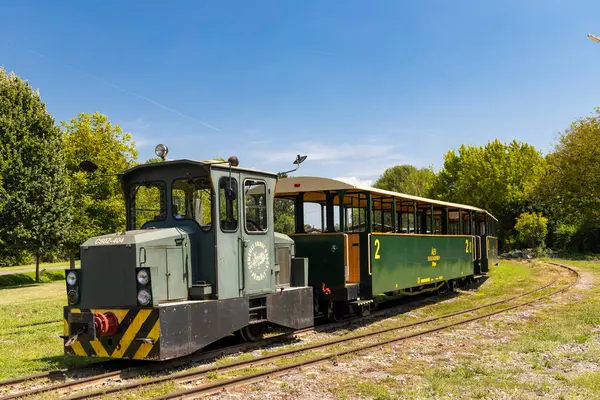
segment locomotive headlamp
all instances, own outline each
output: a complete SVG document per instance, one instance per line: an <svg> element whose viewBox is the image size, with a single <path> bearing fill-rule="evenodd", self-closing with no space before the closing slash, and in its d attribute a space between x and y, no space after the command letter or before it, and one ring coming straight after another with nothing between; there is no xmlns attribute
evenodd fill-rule
<svg viewBox="0 0 600 400"><path fill-rule="evenodd" d="M143 269L142 269L138 271L137 276L137 280L139 284L143 285L147 285L149 281L149 277L150 278L147 270Z"/></svg>
<svg viewBox="0 0 600 400"><path fill-rule="evenodd" d="M77 282L77 275L74 271L70 271L67 275L67 277L66 279L68 284L71 286L75 285Z"/></svg>
<svg viewBox="0 0 600 400"><path fill-rule="evenodd" d="M74 305L78 303L79 297L78 293L74 290L70 290L67 295L69 304Z"/></svg>
<svg viewBox="0 0 600 400"><path fill-rule="evenodd" d="M137 300L138 299L139 304L144 306L149 304L151 300L151 296L149 292L147 290L143 289L138 292Z"/></svg>
<svg viewBox="0 0 600 400"><path fill-rule="evenodd" d="M166 156L168 153L168 149L166 145L162 144L158 144L155 148L155 154L162 159L165 160Z"/></svg>

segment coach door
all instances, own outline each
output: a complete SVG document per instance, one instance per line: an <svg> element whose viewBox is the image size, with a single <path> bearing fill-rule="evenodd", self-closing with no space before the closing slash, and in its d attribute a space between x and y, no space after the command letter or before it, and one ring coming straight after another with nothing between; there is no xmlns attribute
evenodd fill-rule
<svg viewBox="0 0 600 400"><path fill-rule="evenodd" d="M274 257L273 235L272 216L272 204L273 188L274 184L269 180L241 173L243 196L241 196L243 213L242 218L243 222L242 231L242 270L244 286L243 293L249 295L270 292L274 289L274 277L273 273Z"/></svg>

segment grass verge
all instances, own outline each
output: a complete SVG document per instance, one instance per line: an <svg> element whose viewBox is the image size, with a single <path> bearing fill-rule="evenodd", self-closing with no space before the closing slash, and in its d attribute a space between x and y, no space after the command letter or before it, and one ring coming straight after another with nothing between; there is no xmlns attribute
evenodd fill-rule
<svg viewBox="0 0 600 400"><path fill-rule="evenodd" d="M63 340L58 336L62 334L63 323L54 323L21 327L25 325L63 319L62 307L66 304L65 286L64 282L55 282L46 284L0 290L0 380L66 367L87 362L76 358L63 356Z"/></svg>
<svg viewBox="0 0 600 400"><path fill-rule="evenodd" d="M336 368L327 363L314 368L319 372L311 378L298 374L302 384L285 381L285 385L265 382L253 387L252 393L255 398L271 397L272 391L297 397L321 391L327 397L352 398L359 396L370 398L455 398L459 394L472 398L491 397L496 398L495 394L509 393L513 395L522 391L528 396L532 393L546 393L553 388L545 382L525 382L515 387L514 382L522 381L521 374L545 367L543 358L533 362L520 361L517 366L512 364L514 354L534 354L524 341L532 332L543 331L544 324L518 322L508 326L512 337L499 343L486 343L485 333L464 327L460 337L448 336L440 346L431 340L449 335L447 331L435 337L426 337L368 352L366 364L354 366L365 354L338 358ZM359 329L347 331L359 333L384 326L397 325L487 303L538 287L552 280L556 275L537 263L522 263L502 262L492 269L489 279L469 295L450 296L433 304L427 304L392 318L370 324ZM62 342L58 337L62 324L27 329L26 335L7 336L13 342L0 345L0 379L28 374L72 364L76 361L62 356ZM0 338L4 339L7 332L24 323L24 319L29 323L61 316L64 299L64 283L53 283L36 287L5 290L0 291ZM597 375L589 371L585 374L561 374L554 370L550 376L565 386L574 387L586 394L594 394ZM154 396L183 389L181 384L168 384L138 391L137 396ZM488 323L494 330L493 338L499 338L507 325L498 319ZM434 359L447 346L459 348L464 347L465 351L441 354L441 358ZM584 331L595 320L584 321L578 331ZM207 378L213 380L229 375L219 373ZM136 393L125 396L116 394L115 398L135 398ZM583 335L578 340L587 342L591 337ZM556 313L556 318L562 319L566 313ZM233 359L225 358L218 363L225 364ZM565 336L568 344L573 338ZM554 332L550 329L542 337ZM324 336L320 340L332 339ZM6 297L11 290L14 294Z"/></svg>
<svg viewBox="0 0 600 400"><path fill-rule="evenodd" d="M0 267L0 272L10 271L14 270L35 269L36 265L34 264L26 264L22 265L7 267ZM64 266L65 268L69 268L69 260L65 260L67 261L62 261L50 263L40 263L40 270L44 268L51 267L60 267ZM79 266L80 265L80 261L76 260L74 265Z"/></svg>
<svg viewBox="0 0 600 400"><path fill-rule="evenodd" d="M0 275L0 289L5 288L10 288L37 285L41 283L46 283L58 281L64 281L65 277L63 270L52 270L43 272L40 277L40 282L36 282L35 277L35 272L16 274L4 275Z"/></svg>

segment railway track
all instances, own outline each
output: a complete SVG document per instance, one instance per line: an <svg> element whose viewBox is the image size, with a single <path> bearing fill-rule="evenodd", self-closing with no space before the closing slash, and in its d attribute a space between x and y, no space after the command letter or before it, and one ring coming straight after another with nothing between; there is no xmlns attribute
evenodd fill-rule
<svg viewBox="0 0 600 400"><path fill-rule="evenodd" d="M229 346L208 351L200 354L196 354L162 363L151 362L147 363L153 366L160 365L160 369L181 367L191 363L213 360L219 357L256 349L279 342L285 343L286 339L316 331L321 332L330 331L357 323L366 323L378 317L389 315L395 315L399 312L428 303L434 303L430 295L421 299L412 298L408 303L399 305L393 300L388 302L394 305L373 312L367 316L350 318L337 322L323 324L270 338L254 343ZM144 368L144 366L129 367L133 363L129 360L106 360L66 369L61 369L0 381L0 389L6 387L40 379L59 380L65 380L75 376L93 372L97 369L102 371L91 376L80 378L77 382L91 383L116 377L124 374L135 375L135 371ZM26 392L30 395L76 386L76 382L66 384L58 384ZM22 397L25 392L13 395L0 397L0 400ZM38 324L28 324L17 327L26 327ZM56 321L47 321L42 324L52 323ZM144 363L139 361L135 364Z"/></svg>
<svg viewBox="0 0 600 400"><path fill-rule="evenodd" d="M393 314L406 305L401 305L373 312L367 317L357 317L337 322L320 325L314 327L298 330L291 333L283 334L268 338L256 343L235 345L216 349L200 354L195 354L182 358L159 364L162 369L173 368L191 363L211 360L240 352L252 350L280 342L285 343L285 339L316 331L328 331L353 324L358 321L366 322L382 315ZM81 378L76 382L85 382L90 383L115 377L128 373L134 374L129 360L107 360L70 368L54 370L32 375L0 381L0 389L6 387L40 379L59 380L65 380L98 369L103 372L85 378ZM74 386L75 382L67 384L58 384L26 392L32 395L49 391ZM0 400L5 400L23 396L25 391L17 395L3 396ZM149 365L157 365L154 361ZM135 367L136 370L144 367ZM32 326L36 324L30 324L25 326ZM412 303L418 303L414 299Z"/></svg>
<svg viewBox="0 0 600 400"><path fill-rule="evenodd" d="M205 378L212 373L236 370L274 362L278 359L317 349L323 349L334 345L377 336L386 333L414 327L475 312L484 309L504 304L542 291L556 284L558 277L544 286L524 293L469 309L398 326L338 339L242 361L236 362L222 366L218 366L168 375L149 380L137 381L132 383L106 388L92 392L78 394L68 397L69 400L97 397L114 393L134 390L138 388L170 381L191 381ZM301 367L318 363L340 356L428 334L488 317L530 304L543 298L551 296L569 289L579 280L579 274L572 268L562 265L556 265L569 270L576 278L573 282L566 286L528 301L480 315L387 340L361 346L296 363L274 368L261 372L211 384L199 386L185 391L161 397L161 399L172 399L211 394L230 387L251 383L272 376L280 375ZM136 373L146 373L170 368L173 366L162 364L154 364L152 368L123 369L59 384L13 394L0 399L11 399L35 395L45 392L54 391L62 394L69 390L85 387L117 377L125 378L129 375L134 378ZM207 359L224 355L228 348L224 348L202 356ZM249 350L247 344L245 349L240 346L231 346L229 354ZM314 330L312 328L293 332L293 335L300 335ZM336 325L341 326L350 324L354 321L349 320L324 326ZM266 340L276 341L283 339L284 334ZM254 348L261 347L268 343L264 341L255 344ZM188 364L200 361L197 355L195 360L188 360ZM178 367L187 364L180 361ZM390 310L381 310L385 313Z"/></svg>
<svg viewBox="0 0 600 400"><path fill-rule="evenodd" d="M363 345L329 354L251 374L219 382L194 387L190 389L158 397L153 400L169 400L203 396L217 393L225 389L261 381L269 377L278 376L303 367L320 363L338 357L425 335L490 317L521 307L528 305L545 298L564 292L578 283L580 279L579 273L571 267L555 263L549 263L569 270L575 276L575 280L561 288L545 294L531 300L480 315L443 325L370 344ZM325 346L329 346L351 340L373 336L400 329L468 313L495 305L503 304L539 291L551 286L554 282L541 288L507 299L498 301L490 304L434 318L416 323L404 325L396 328L389 328L352 337L335 340L325 343L274 355L275 358ZM186 379L192 380L205 375L204 370L194 373L188 373ZM255 359L245 363L252 365L259 360ZM72 397L72 399L84 397ZM245 364L242 362L237 366ZM178 379L174 376L170 378Z"/></svg>

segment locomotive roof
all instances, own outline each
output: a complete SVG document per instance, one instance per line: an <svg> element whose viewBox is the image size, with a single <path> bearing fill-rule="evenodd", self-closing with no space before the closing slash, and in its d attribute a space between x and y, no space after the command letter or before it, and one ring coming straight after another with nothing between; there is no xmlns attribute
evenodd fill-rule
<svg viewBox="0 0 600 400"><path fill-rule="evenodd" d="M368 192L385 196L414 201L421 203L431 204L456 209L475 211L486 214L497 221L497 219L486 210L468 205L441 201L417 196L400 193L376 188L365 185L350 184L339 180L319 177L308 177L292 177L279 179L277 183L276 192L276 197L294 196L300 193L335 191L340 190L351 191L351 193Z"/></svg>
<svg viewBox="0 0 600 400"><path fill-rule="evenodd" d="M200 160L178 159L176 160L169 160L153 163L137 165L125 171L124 176L134 171L146 169L159 168L165 166L190 165L222 169L229 169L230 167L225 160L220 164L214 164L222 161L218 160ZM238 166L230 168L234 171L241 171L277 177L276 173L256 169Z"/></svg>

